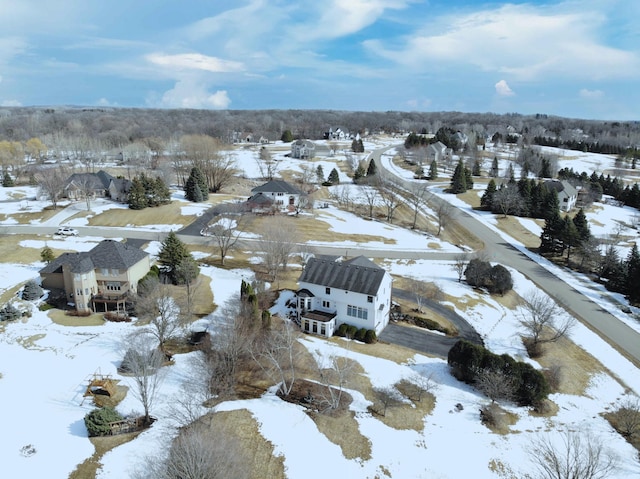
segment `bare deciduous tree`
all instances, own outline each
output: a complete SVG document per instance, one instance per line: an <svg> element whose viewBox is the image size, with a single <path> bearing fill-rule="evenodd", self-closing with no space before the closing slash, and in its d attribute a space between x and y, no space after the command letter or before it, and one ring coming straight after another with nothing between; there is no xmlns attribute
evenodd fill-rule
<svg viewBox="0 0 640 479"><path fill-rule="evenodd" d="M325 387L325 391L320 401L320 405L328 409L336 409L340 406L340 402L343 391L353 373L354 364L352 360L346 357L333 355L328 360L328 365L320 368L320 378Z"/></svg>
<svg viewBox="0 0 640 479"><path fill-rule="evenodd" d="M380 194L377 188L373 185L359 185L358 188L360 195L364 200L366 206L368 210L368 214L369 218L373 218L374 208L379 205Z"/></svg>
<svg viewBox="0 0 640 479"><path fill-rule="evenodd" d="M428 297L430 293L430 289L428 283L411 278L408 278L407 281L408 289L414 296L416 303L418 312L421 313L423 312L423 306L425 301Z"/></svg>
<svg viewBox="0 0 640 479"><path fill-rule="evenodd" d="M381 200L386 212L386 221L392 224L394 215L396 210L401 205L401 188L393 180L386 179L382 181L381 180L380 193Z"/></svg>
<svg viewBox="0 0 640 479"><path fill-rule="evenodd" d="M207 236L212 238L212 240L217 246L219 252L221 265L224 265L225 258L228 254L235 246L241 235L241 224L242 215L236 216L225 216L219 217L215 223L207 226L203 233Z"/></svg>
<svg viewBox="0 0 640 479"><path fill-rule="evenodd" d="M516 187L501 187L494 193L491 206L492 210L500 212L505 217L510 214L517 214L521 207L522 203L522 198Z"/></svg>
<svg viewBox="0 0 640 479"><path fill-rule="evenodd" d="M182 150L190 162L192 167L198 167L206 178L208 187L211 192L215 193L219 191L232 179L235 172L235 159L227 152L222 151L222 145L218 139L205 135L184 135L180 141Z"/></svg>
<svg viewBox="0 0 640 479"><path fill-rule="evenodd" d="M410 190L407 200L408 204L412 207L413 212L412 229L415 229L416 227L418 216L422 207L426 205L429 195L426 184L422 183L411 183Z"/></svg>
<svg viewBox="0 0 640 479"><path fill-rule="evenodd" d="M196 423L182 430L173 442L166 458L149 457L145 462L144 470L137 471L135 475L136 479L221 479L234 478L243 479L251 477L250 463L243 458L241 443L234 437L230 435L217 435L213 438L208 426L204 423Z"/></svg>
<svg viewBox="0 0 640 479"><path fill-rule="evenodd" d="M374 396L376 400L379 404L379 408L377 409L377 413L383 416L386 416L386 413L389 407L393 407L401 404L401 401L397 391L391 387L377 387L373 389Z"/></svg>
<svg viewBox="0 0 640 479"><path fill-rule="evenodd" d="M267 274L273 282L277 282L281 271L286 269L290 258L297 248L298 238L297 231L292 218L281 217L277 216L266 224L259 242L260 251L262 252L263 263L266 269Z"/></svg>
<svg viewBox="0 0 640 479"><path fill-rule="evenodd" d="M507 374L503 371L486 368L481 370L476 377L475 387L489 398L493 403L500 399L507 400L511 400L515 397L516 385L512 377Z"/></svg>
<svg viewBox="0 0 640 479"><path fill-rule="evenodd" d="M535 356L540 354L540 345L545 343L554 342L563 337L568 336L575 322L574 318L570 316L554 301L546 295L537 290L532 290L523 296L523 302L520 317L520 322L525 329L528 335L526 339L529 352Z"/></svg>
<svg viewBox="0 0 640 479"><path fill-rule="evenodd" d="M421 374L415 374L409 378L409 382L413 387L413 394L409 397L414 401L420 402L423 396L429 394L433 394L438 390L438 385L433 379L430 375L426 376Z"/></svg>
<svg viewBox="0 0 640 479"><path fill-rule="evenodd" d="M144 412L145 422L149 424L151 409L158 393L164 375L162 369L165 359L164 353L153 344L153 336L146 331L138 331L127 336L123 345L124 357L120 368L133 376L134 386L131 390L132 395L141 402Z"/></svg>
<svg viewBox="0 0 640 479"><path fill-rule="evenodd" d="M615 426L618 431L627 438L631 438L637 435L640 431L640 399L635 396L627 399L623 403L614 413L615 419Z"/></svg>
<svg viewBox="0 0 640 479"><path fill-rule="evenodd" d="M453 217L455 209L451 204L443 200L439 200L435 206L434 210L436 215L436 219L438 224L437 236L440 236L442 229L446 228L450 221Z"/></svg>
<svg viewBox="0 0 640 479"><path fill-rule="evenodd" d="M461 282L469 260L468 255L463 253L464 254L457 255L452 265L453 272L454 270L458 277L458 282Z"/></svg>
<svg viewBox="0 0 640 479"><path fill-rule="evenodd" d="M272 329L259 341L254 341L250 351L251 356L265 374L275 382L279 384L278 390L283 396L287 396L291 391L296 380L297 360L298 355L296 350L297 340L299 333L296 327L288 322L281 322L279 326Z"/></svg>
<svg viewBox="0 0 640 479"><path fill-rule="evenodd" d="M534 441L528 452L530 458L537 470L531 477L538 479L604 479L612 477L618 467L618 459L614 453L605 447L603 440L589 432L578 432L565 430L560 433L560 439L555 441L549 436L541 437Z"/></svg>
<svg viewBox="0 0 640 479"><path fill-rule="evenodd" d="M183 324L180 307L172 295L169 285L165 284L157 283L154 286L146 287L143 295L138 297L136 304L136 314L142 319L148 321L149 325L149 333L159 342L159 347L163 352L166 341L176 336L183 329Z"/></svg>
<svg viewBox="0 0 640 479"><path fill-rule="evenodd" d="M35 174L35 177L41 193L51 201L54 209L57 209L57 203L63 192L63 188L69 175L67 169L62 166L58 166L54 168L50 168L40 167Z"/></svg>
<svg viewBox="0 0 640 479"><path fill-rule="evenodd" d="M269 181L273 180L278 168L278 163L274 160L270 151L263 145L260 150L258 158L256 159L260 173L261 177L265 180Z"/></svg>

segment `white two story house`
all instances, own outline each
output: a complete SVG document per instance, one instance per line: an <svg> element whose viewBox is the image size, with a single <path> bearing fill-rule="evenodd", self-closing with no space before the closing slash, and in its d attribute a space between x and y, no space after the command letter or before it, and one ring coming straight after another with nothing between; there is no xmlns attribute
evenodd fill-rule
<svg viewBox="0 0 640 479"><path fill-rule="evenodd" d="M360 328L375 330L378 335L388 325L391 302L392 279L390 274L363 256L345 260L322 258L312 258L308 261L298 282L300 288L296 294L297 300L296 304L297 314L303 331L329 337L333 335L338 326L344 323Z"/></svg>
<svg viewBox="0 0 640 479"><path fill-rule="evenodd" d="M272 180L264 184L256 187L251 190L253 195L247 201L250 210L254 212L281 211L279 212L294 211L300 204L300 200L305 194L299 189L283 180Z"/></svg>

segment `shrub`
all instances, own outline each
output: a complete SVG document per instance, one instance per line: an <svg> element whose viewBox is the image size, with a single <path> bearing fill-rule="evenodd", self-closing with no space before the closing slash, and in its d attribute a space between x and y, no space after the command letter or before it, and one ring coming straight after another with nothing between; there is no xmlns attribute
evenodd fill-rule
<svg viewBox="0 0 640 479"><path fill-rule="evenodd" d="M513 383L514 390L513 395L515 400L521 405L535 405L546 399L550 391L549 385L543 373L527 363L517 361L506 354L496 355L483 347L464 340L458 340L450 350L448 354L448 363L455 378L469 384L475 384L479 376L486 371L495 371L504 373Z"/></svg>
<svg viewBox="0 0 640 479"><path fill-rule="evenodd" d="M465 279L470 286L486 288L491 294L497 293L502 295L512 289L513 285L513 281L510 272L504 266L500 265L491 266L489 262L476 259L472 259L469 263L464 273Z"/></svg>
<svg viewBox="0 0 640 479"><path fill-rule="evenodd" d="M368 331L364 328L361 328L357 330L354 336L354 339L360 341L360 342L364 342L365 341L366 331Z"/></svg>
<svg viewBox="0 0 640 479"><path fill-rule="evenodd" d="M108 435L111 432L110 423L123 420L123 417L114 409L110 407L105 407L101 408L95 409L87 414L84 419L84 422L88 432L91 437Z"/></svg>
<svg viewBox="0 0 640 479"><path fill-rule="evenodd" d="M373 344L377 342L377 336L375 330L370 329L366 331L364 342L368 344Z"/></svg>
<svg viewBox="0 0 640 479"><path fill-rule="evenodd" d="M24 286L22 293L22 299L28 301L33 301L38 299L43 296L43 291L41 287L34 281L30 279Z"/></svg>
<svg viewBox="0 0 640 479"><path fill-rule="evenodd" d="M334 335L341 337L346 337L348 325L346 323L342 323L337 329L334 333Z"/></svg>
<svg viewBox="0 0 640 479"><path fill-rule="evenodd" d="M356 326L351 325L347 325L346 332L346 337L350 339L354 338L356 336L358 329Z"/></svg>
<svg viewBox="0 0 640 479"><path fill-rule="evenodd" d="M19 319L22 315L21 311L19 310L10 302L5 305L0 311L0 321L11 321Z"/></svg>

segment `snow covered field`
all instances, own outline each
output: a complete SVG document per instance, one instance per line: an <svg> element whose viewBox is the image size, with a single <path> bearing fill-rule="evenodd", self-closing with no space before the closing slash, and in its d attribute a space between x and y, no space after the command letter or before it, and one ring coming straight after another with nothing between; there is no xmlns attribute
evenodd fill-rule
<svg viewBox="0 0 640 479"><path fill-rule="evenodd" d="M626 388L640 394L640 371L587 328L577 324L571 336L578 345L595 355L609 371L593 376L585 396L554 394L549 398L558 405L558 413L549 419L530 415L528 409L504 406L519 417L510 435L496 435L480 423L478 409L489 401L449 374L446 361L417 354L404 365L339 348L318 338L306 336L300 341L319 359L341 353L360 363L374 386L388 386L419 373L437 381L436 406L420 431L391 429L367 411L368 401L356 391L349 391L354 399L352 405L361 433L372 441L371 460L346 460L339 447L322 434L301 407L279 400L271 391L257 399L221 403L216 410L248 409L259 421L261 434L274 445L277 454L283 454L288 478L363 477L383 477L387 471L392 478L494 478L502 477L491 469L491 463L502 463L519 477L533 468L527 453L533 439L550 434L554 441L561 441L556 431L566 427L582 432L590 430L618 455L622 465L615 478L637 477L640 471L635 452L600 415L614 409L626 399ZM99 326L64 327L52 322L46 312L33 308L31 318L0 325L0 420L8 434L0 434L0 467L22 477L63 478L94 452L83 424L83 416L94 407L82 397L88 377L96 372L113 375L127 385L130 379L118 376L116 369L122 358L121 340L135 324L109 323ZM490 350L526 360L526 353L519 338L518 311L506 308L496 299L480 294L458 281L450 263L439 261L393 261L383 262L392 274L437 282L451 297L468 298L466 311L457 310L483 335ZM153 414L159 421L137 438L103 456L99 479L130 477L148 453L165 450L176 427L168 411L173 398L180 393L184 379L188 377L190 355L180 355L168 370ZM349 232L353 227L369 229L368 234L395 237L399 248L409 249L424 237L376 222L355 223L355 216L333 209L321 213L334 232ZM201 273L210 276L215 302L220 305L239 291L241 279L253 276L250 270L224 270L204 266ZM0 292L37 276L42 263L23 265L1 264ZM68 238L58 247L76 251L88 251L101 238ZM523 295L535 286L516 271L512 271L515 291ZM596 218L604 225L624 214L614 207L605 207ZM124 415L142 408L130 394L118 408ZM573 274L557 271L577 288L587 287ZM44 240L22 241L21 247L42 249ZM28 458L19 453L22 447L31 444L37 452ZM152 255L158 253L158 242L151 242L147 249ZM442 251L458 251L453 245L441 244ZM632 323L628 315L614 309L621 318ZM454 406L459 403L464 408L458 413ZM215 313L201 322L215 320ZM353 244L339 243L346 248Z"/></svg>

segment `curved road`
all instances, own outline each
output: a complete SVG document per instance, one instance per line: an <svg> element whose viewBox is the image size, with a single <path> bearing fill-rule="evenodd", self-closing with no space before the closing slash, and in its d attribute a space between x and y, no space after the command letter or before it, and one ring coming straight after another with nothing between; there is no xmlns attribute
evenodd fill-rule
<svg viewBox="0 0 640 479"><path fill-rule="evenodd" d="M466 229L484 243L486 251L494 258L500 258L500 263L511 267L522 273L579 319L616 347L638 366L640 362L640 334L628 326L583 294L577 291L526 255L509 244L499 235L471 214L459 209L456 221L461 222ZM362 253L372 257L398 259L435 259L446 260L453 259L460 254L428 252L430 251L367 250L363 249L325 246L314 246L314 250L321 254L345 254L352 257ZM134 230L128 229L124 235L122 228L96 227L81 227L76 227L81 235L93 235L107 237L127 237L143 240L163 240L167 233L163 232L138 229ZM0 229L0 234L53 234L58 227L52 226L24 225L2 225ZM211 239L198 235L202 225L208 223L208 216L202 216L197 222L181 231L180 237L184 242L192 244L208 244ZM371 155L380 169L391 175L395 174L385 168L380 159L382 153L394 146L374 150ZM406 187L412 182L396 176L398 183ZM240 246L250 247L251 241L245 239ZM213 209L204 214L214 216L218 212ZM432 202L445 201L433 195Z"/></svg>
<svg viewBox="0 0 640 479"><path fill-rule="evenodd" d="M463 210L458 210L455 220L462 224L468 231L484 243L486 252L493 258L499 258L499 262L515 269L527 277L578 319L595 331L637 365L640 365L640 334L590 299L559 278L525 254L508 243L498 234L473 215ZM411 181L397 177L392 171L388 170L380 160L381 154L389 148L375 150L371 155L375 160L378 168L395 177L402 186L408 189ZM430 198L436 203L446 201L434 195Z"/></svg>

